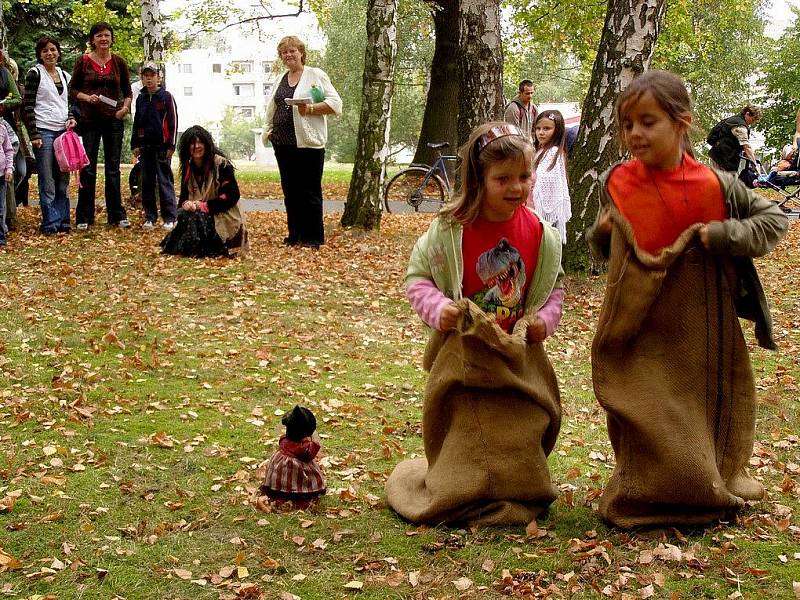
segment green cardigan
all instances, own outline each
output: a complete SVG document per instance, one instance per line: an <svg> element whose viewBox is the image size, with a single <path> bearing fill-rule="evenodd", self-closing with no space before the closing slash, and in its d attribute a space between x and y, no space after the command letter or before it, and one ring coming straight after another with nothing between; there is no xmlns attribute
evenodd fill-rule
<svg viewBox="0 0 800 600"><path fill-rule="evenodd" d="M415 282L424 279L431 280L444 295L456 301L462 299L463 267L462 242L463 228L461 224L437 217L431 224L427 232L418 239L412 252L404 283L406 288ZM550 294L555 287L562 287L561 280L563 276L561 265L561 256L562 246L560 236L557 230L540 218L544 231L539 249L537 266L525 298L525 315L534 315L545 303Z"/></svg>

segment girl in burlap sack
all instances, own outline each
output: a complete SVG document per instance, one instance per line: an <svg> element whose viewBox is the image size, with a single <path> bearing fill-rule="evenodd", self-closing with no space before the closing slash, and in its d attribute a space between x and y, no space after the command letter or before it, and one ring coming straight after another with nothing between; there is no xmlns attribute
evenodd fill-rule
<svg viewBox="0 0 800 600"><path fill-rule="evenodd" d="M282 423L286 428L286 434L280 438L278 451L270 458L261 490L272 502L290 502L294 508L305 509L326 493L325 481L316 457L321 447L317 436L313 436L316 429L316 420L312 412L304 407L296 406L282 417Z"/></svg>
<svg viewBox="0 0 800 600"><path fill-rule="evenodd" d="M595 259L609 261L607 289L592 347L593 383L596 397L607 413L608 432L616 455L616 465L599 502L600 514L617 526L703 524L728 516L747 501L763 498L763 487L745 471L753 447L756 407L754 382L747 349L737 315L753 320L759 345L774 349L769 309L751 258L769 253L788 229L788 221L776 205L747 189L734 176L705 167L694 158L687 133L692 121L691 101L681 78L667 72L651 71L636 78L616 101L615 116L621 139L634 159L614 166L601 177L600 211L587 236Z"/></svg>
<svg viewBox="0 0 800 600"><path fill-rule="evenodd" d="M546 461L560 427L560 408L557 381L540 342L553 333L560 320L564 294L561 284L561 245L558 232L525 206L532 182L532 144L514 124L489 123L477 128L461 151L462 186L452 203L445 207L414 247L405 281L407 297L417 314L435 331L426 350L424 365L430 372L423 408L423 437L426 459L409 460L398 465L386 483L387 500L394 510L410 521L423 523L528 524L556 498Z"/></svg>

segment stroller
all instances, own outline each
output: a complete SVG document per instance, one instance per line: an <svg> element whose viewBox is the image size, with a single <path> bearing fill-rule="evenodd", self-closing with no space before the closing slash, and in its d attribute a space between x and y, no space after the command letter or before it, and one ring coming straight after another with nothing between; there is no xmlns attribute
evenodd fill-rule
<svg viewBox="0 0 800 600"><path fill-rule="evenodd" d="M800 212L800 165L798 165L798 156L800 152L794 152L793 157L788 162L785 158L768 173L760 162L751 160L742 153L741 160L744 164L744 168L740 172L739 178L749 187L757 189L767 189L772 190L780 194L782 198L777 205L786 213L795 213Z"/></svg>

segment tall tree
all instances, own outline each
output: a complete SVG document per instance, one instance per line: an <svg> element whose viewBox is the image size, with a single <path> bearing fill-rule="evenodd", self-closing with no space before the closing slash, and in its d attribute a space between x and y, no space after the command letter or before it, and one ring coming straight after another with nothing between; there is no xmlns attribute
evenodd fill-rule
<svg viewBox="0 0 800 600"><path fill-rule="evenodd" d="M659 24L665 8L665 0L608 0L605 23L593 69L589 91L583 104L581 124L569 170L569 184L573 206L573 215L567 227L568 240L564 258L564 267L569 270L586 270L589 262L584 235L585 228L593 221L598 205L598 182L600 174L610 165L622 157L613 120L614 99L635 77L648 69L659 32Z"/></svg>
<svg viewBox="0 0 800 600"><path fill-rule="evenodd" d="M431 14L434 25L435 40L434 53L431 61L427 95L421 129L418 138L413 162L431 164L435 158L435 152L426 145L430 142L448 142L453 149L458 145L457 112L459 89L458 65L459 47L459 37L458 0L426 0L431 7Z"/></svg>
<svg viewBox="0 0 800 600"><path fill-rule="evenodd" d="M365 48L367 43L366 19L353 20L358 15L366 15L368 0L332 0L325 5L326 13L319 21L327 39L327 47L320 66L328 73L343 101L343 115L329 121L328 150L342 162L354 162L357 149L363 87L364 53L353 52L353 48ZM397 14L397 53L394 72L394 89L390 136L393 153L416 146L425 104L425 95L428 85L428 73L433 46L432 33L433 24L428 11L429 4L414 0L399 0Z"/></svg>
<svg viewBox="0 0 800 600"><path fill-rule="evenodd" d="M386 163L390 148L389 141L395 59L397 51L397 0L369 0L366 23L367 35L363 77L363 88L357 152L347 200L341 222L342 226L355 226L369 230L378 228L380 223L380 200L386 173Z"/></svg>
<svg viewBox="0 0 800 600"><path fill-rule="evenodd" d="M3 1L0 1L0 49L7 49L7 31L5 21L3 5Z"/></svg>
<svg viewBox="0 0 800 600"><path fill-rule="evenodd" d="M759 129L764 130L767 146L778 150L791 141L795 127L796 114L800 107L800 79L797 74L798 64L800 64L800 8L794 7L794 21L791 27L787 28L779 40L774 43L774 50L769 53L770 60L764 65L764 73L758 84L765 91L759 100L768 107L758 125Z"/></svg>
<svg viewBox="0 0 800 600"><path fill-rule="evenodd" d="M503 66L500 20L500 8L498 0L460 0L458 18L459 30L458 83L458 144L465 143L474 127L486 121L500 118L503 113L504 103L502 78Z"/></svg>
<svg viewBox="0 0 800 600"><path fill-rule="evenodd" d="M163 72L164 51L165 49L164 40L162 32L162 22L160 13L159 0L141 0L141 15L144 51L144 60L154 62L161 67Z"/></svg>

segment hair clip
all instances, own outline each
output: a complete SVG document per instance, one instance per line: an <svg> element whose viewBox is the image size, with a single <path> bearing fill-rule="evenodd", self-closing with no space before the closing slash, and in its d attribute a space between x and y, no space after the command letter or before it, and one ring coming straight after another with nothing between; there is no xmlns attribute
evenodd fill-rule
<svg viewBox="0 0 800 600"><path fill-rule="evenodd" d="M504 124L502 125L494 126L487 132L478 138L477 146L478 154L480 154L485 147L497 139L507 136L517 136L524 137L520 129L516 125L510 124Z"/></svg>
<svg viewBox="0 0 800 600"><path fill-rule="evenodd" d="M545 117L553 121L555 121L555 115L554 113L550 113Z"/></svg>

